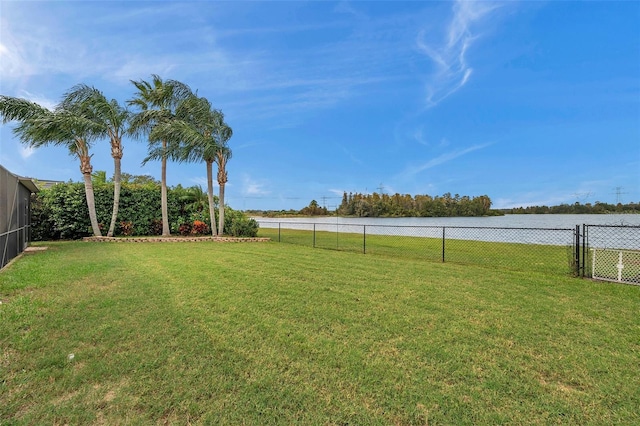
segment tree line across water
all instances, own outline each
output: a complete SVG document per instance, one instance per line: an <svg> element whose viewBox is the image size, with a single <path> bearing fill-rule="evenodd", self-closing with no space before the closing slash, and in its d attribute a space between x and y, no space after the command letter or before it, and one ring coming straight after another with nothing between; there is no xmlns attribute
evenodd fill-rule
<svg viewBox="0 0 640 426"><path fill-rule="evenodd" d="M491 199L485 195L474 197L453 195L446 193L441 196L398 194L377 194L348 193L344 192L341 203L335 211L330 211L325 207L321 207L316 200L312 200L309 205L298 211L294 210L284 211L261 211L253 210L248 213L267 217L284 216L317 216L337 214L343 216L366 217L443 217L466 216L483 216L502 215L502 212L491 209Z"/></svg>
<svg viewBox="0 0 640 426"><path fill-rule="evenodd" d="M588 203L582 204L578 202L571 204L562 204L555 206L535 206L521 207L509 209L501 209L506 214L604 214L621 213L625 214L632 213L640 214L640 203L632 203L624 204L620 203L616 204L603 203L596 200L595 204Z"/></svg>
<svg viewBox="0 0 640 426"><path fill-rule="evenodd" d="M123 156L122 137L145 138L148 143L148 156L142 160L142 164L155 159L161 162L160 204L161 210L161 235L166 236L171 235L168 210L167 165L168 160L183 162L202 162L206 163L208 208L210 226L212 235L220 235L224 232L225 218L224 192L227 181L226 164L233 154L227 143L232 135L232 129L224 120L224 115L221 110L215 109L205 97L199 97L187 84L174 80L165 80L153 74L151 80L130 81L136 90L133 97L127 101L125 106L113 99L109 100L99 89L83 84L76 85L63 95L62 99L52 111L30 100L0 94L0 113L3 123L18 122L13 131L19 138L20 142L32 148L50 145L65 147L70 154L78 159L84 182L84 192L91 231L94 236L101 236L102 232L96 211L91 148L98 141L109 141L114 162L113 192L110 224L106 236L113 236L116 230L122 185L121 160ZM217 228L216 223L213 188L213 163L217 165L217 179L219 186L219 211Z"/></svg>
<svg viewBox="0 0 640 426"><path fill-rule="evenodd" d="M446 193L441 196L398 194L374 194L348 193L344 192L341 203L336 210L330 210L325 207L321 207L316 200L312 200L309 205L299 210L252 210L247 212L254 215L270 217L303 216L317 216L336 215L358 217L434 217L497 216L507 214L581 214L640 213L640 203L616 204L610 204L597 202L593 205L589 203L562 204L555 206L534 206L503 209L491 209L491 199L487 196L472 197L456 195Z"/></svg>

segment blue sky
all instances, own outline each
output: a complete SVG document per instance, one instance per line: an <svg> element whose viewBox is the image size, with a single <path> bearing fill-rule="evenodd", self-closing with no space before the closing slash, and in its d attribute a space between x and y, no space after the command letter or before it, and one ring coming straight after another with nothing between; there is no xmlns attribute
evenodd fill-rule
<svg viewBox="0 0 640 426"><path fill-rule="evenodd" d="M27 98L52 107L67 89L78 83L90 84L123 103L134 95L131 80L150 79L151 74L182 81L221 109L234 132L226 198L237 209L301 209L313 199L333 209L344 191L372 193L488 195L496 208L545 204L640 201L640 1L575 2L403 2L399 1L305 2L140 2L0 1L0 94ZM10 124L0 128L0 163L15 174L44 179L81 181L78 162L60 148L26 149L13 137ZM145 142L126 139L122 171L134 174L149 174L159 178L160 163L139 164L146 152ZM168 164L169 185L206 185L204 164ZM107 141L94 145L93 170L113 171Z"/></svg>

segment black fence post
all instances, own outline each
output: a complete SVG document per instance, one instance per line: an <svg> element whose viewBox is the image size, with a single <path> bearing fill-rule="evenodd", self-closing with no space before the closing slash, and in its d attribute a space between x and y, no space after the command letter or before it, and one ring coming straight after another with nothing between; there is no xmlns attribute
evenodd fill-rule
<svg viewBox="0 0 640 426"><path fill-rule="evenodd" d="M315 248L316 242L316 225L314 222L313 227L313 248Z"/></svg>
<svg viewBox="0 0 640 426"><path fill-rule="evenodd" d="M281 242L281 224L282 223L278 222L278 242Z"/></svg>
<svg viewBox="0 0 640 426"><path fill-rule="evenodd" d="M444 264L445 260L445 231L446 227L443 227L442 234L442 261Z"/></svg>
<svg viewBox="0 0 640 426"><path fill-rule="evenodd" d="M363 225L363 254L366 254L366 225Z"/></svg>
<svg viewBox="0 0 640 426"><path fill-rule="evenodd" d="M586 252L587 254L588 238L588 227L585 223L582 226L582 263L583 267L582 272L582 278L584 278L588 273L586 268L587 264L586 262L587 258Z"/></svg>
<svg viewBox="0 0 640 426"><path fill-rule="evenodd" d="M575 231L575 260L576 276L580 277L580 265L581 261L580 252L580 226L576 224Z"/></svg>

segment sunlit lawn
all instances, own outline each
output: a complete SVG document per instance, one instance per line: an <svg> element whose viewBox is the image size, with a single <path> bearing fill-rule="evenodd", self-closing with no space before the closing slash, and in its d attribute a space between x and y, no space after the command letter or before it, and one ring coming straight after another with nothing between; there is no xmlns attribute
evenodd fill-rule
<svg viewBox="0 0 640 426"><path fill-rule="evenodd" d="M358 234L354 233L317 231L293 229L262 228L259 235L284 243L304 245L311 247L322 248L362 253L436 262L443 262L443 238L430 238L392 235ZM445 239L444 257L446 262L465 264L538 273L555 273L559 275L569 275L574 272L571 265L572 251L571 246L559 246L513 243L503 243L453 239Z"/></svg>
<svg viewBox="0 0 640 426"><path fill-rule="evenodd" d="M639 424L640 399L640 287L598 283L554 273L536 273L380 255L366 255L277 243L232 244L212 243L99 243L67 242L48 244L48 251L25 255L0 273L0 424L155 424L159 423L228 424Z"/></svg>

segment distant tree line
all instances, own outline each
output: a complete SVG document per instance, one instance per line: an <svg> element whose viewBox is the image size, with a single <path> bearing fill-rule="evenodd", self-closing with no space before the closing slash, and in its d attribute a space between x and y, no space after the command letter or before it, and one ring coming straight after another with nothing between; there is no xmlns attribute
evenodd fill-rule
<svg viewBox="0 0 640 426"><path fill-rule="evenodd" d="M501 209L506 214L598 214L621 213L640 213L640 204L631 202L627 204L617 203L619 204L610 204L597 201L593 204L589 203L583 204L577 202L573 204L562 204L555 206L535 206L521 207L509 209Z"/></svg>
<svg viewBox="0 0 640 426"><path fill-rule="evenodd" d="M373 193L374 194L349 193L345 192L338 210L338 214L345 216L370 217L441 217L501 215L502 213L491 210L491 199L485 195L473 197L456 195L446 193L441 196L398 194L393 195Z"/></svg>

